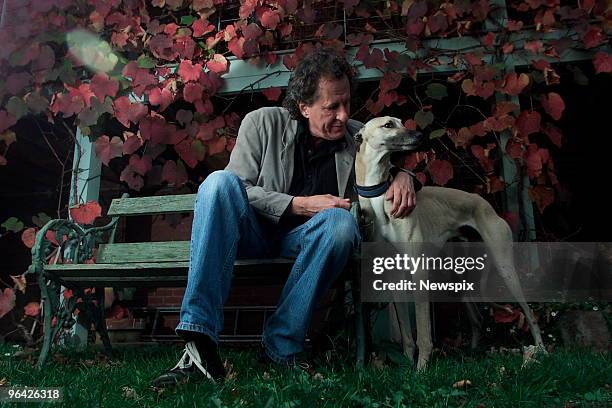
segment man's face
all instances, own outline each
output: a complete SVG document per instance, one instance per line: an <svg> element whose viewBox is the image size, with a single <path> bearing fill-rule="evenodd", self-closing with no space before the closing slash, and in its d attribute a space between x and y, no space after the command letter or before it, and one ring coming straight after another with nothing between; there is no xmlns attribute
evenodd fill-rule
<svg viewBox="0 0 612 408"><path fill-rule="evenodd" d="M310 133L315 137L327 140L337 140L343 138L344 136L350 112L350 86L347 77L345 75L340 79L321 78L319 81L316 99L310 106L303 103L299 103L301 114L308 120Z"/></svg>

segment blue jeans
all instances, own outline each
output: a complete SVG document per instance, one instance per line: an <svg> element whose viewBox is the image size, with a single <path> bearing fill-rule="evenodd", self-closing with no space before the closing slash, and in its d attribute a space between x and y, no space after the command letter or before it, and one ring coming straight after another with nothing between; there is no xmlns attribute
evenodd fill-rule
<svg viewBox="0 0 612 408"><path fill-rule="evenodd" d="M268 318L264 329L263 344L269 357L279 363L291 362L296 354L303 350L303 345L312 314L317 302L343 269L361 239L356 222L349 211L337 208L327 209L317 214L301 225L286 232L280 231L270 222L261 220L249 203L245 189L238 177L227 171L216 171L208 176L200 186L196 198L191 237L190 262L187 285L181 308L180 322L175 330L203 333L217 343L223 326L223 307L229 294L234 263L237 258L262 258L279 256L296 260L285 285L275 313Z"/></svg>

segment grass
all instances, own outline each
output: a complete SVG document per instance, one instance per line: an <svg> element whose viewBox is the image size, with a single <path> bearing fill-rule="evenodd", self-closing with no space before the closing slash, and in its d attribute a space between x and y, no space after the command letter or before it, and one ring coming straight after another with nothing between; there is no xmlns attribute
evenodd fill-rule
<svg viewBox="0 0 612 408"><path fill-rule="evenodd" d="M525 368L521 368L521 355L473 353L435 357L425 372L417 374L412 368L399 366L354 370L351 360L339 353L327 354L332 357L318 368L319 375L312 377L305 373L274 369L266 371L254 363L254 351L225 349L224 355L233 365L233 377L220 387L209 383L189 384L173 390L156 393L148 384L157 374L173 366L181 353L181 348L173 346L158 346L118 349L113 360L100 359L95 350L89 349L81 353L69 352L55 356L41 372L33 368L33 358L26 360L8 357L17 349L10 345L1 345L0 381L5 377L7 386L63 387L64 399L62 406L87 407L311 407L589 407L612 407L612 355L575 350L558 351ZM453 388L453 383L468 379L472 385L464 389Z"/></svg>

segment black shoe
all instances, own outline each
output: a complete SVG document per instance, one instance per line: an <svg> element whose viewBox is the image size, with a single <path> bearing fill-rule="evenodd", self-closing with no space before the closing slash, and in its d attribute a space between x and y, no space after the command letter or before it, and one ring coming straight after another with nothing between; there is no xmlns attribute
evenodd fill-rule
<svg viewBox="0 0 612 408"><path fill-rule="evenodd" d="M152 381L152 385L157 388L162 388L190 382L197 382L205 380L209 380L213 382L222 382L225 377L225 370L217 350L212 348L207 350L203 347L196 347L196 341L188 341L185 346L185 351L178 363L174 368L163 373Z"/></svg>
<svg viewBox="0 0 612 408"><path fill-rule="evenodd" d="M258 364L266 368L273 368L293 370L306 372L307 374L311 376L315 375L316 371L314 365L311 361L301 358L296 357L286 362L280 363L275 361L267 354L263 345L261 345L258 351L257 360Z"/></svg>

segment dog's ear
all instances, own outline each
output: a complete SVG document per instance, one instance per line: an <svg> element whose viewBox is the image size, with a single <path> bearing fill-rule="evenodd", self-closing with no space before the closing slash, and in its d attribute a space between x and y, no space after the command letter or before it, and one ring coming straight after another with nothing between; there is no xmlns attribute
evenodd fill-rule
<svg viewBox="0 0 612 408"><path fill-rule="evenodd" d="M353 137L355 141L357 153L359 151L361 143L363 142L362 133L362 132L364 128L362 127Z"/></svg>

